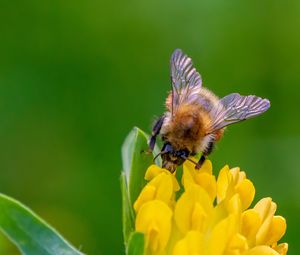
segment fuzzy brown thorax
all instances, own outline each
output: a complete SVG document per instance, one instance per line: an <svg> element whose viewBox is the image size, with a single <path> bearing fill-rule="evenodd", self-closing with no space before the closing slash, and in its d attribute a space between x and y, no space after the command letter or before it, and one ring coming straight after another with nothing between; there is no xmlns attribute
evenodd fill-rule
<svg viewBox="0 0 300 255"><path fill-rule="evenodd" d="M163 139L171 143L175 150L187 149L191 152L195 152L201 143L202 140L206 133L206 127L209 120L209 116L199 105L191 104L187 104L179 107L176 111L171 119L169 120L164 129Z"/></svg>

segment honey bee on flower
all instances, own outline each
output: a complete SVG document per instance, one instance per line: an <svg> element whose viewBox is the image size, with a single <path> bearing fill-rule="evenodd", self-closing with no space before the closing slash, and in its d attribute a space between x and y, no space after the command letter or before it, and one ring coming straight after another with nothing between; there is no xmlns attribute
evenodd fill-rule
<svg viewBox="0 0 300 255"><path fill-rule="evenodd" d="M167 110L157 121L154 125L151 137L149 141L149 146L152 151L156 141L156 137L160 135L164 143L160 153L162 160L162 166L172 172L186 160L192 160L188 158L202 151L202 156L198 162L194 162L199 169L207 157L212 151L215 143L220 140L227 126L259 115L268 110L270 103L268 99L263 99L254 95L242 96L237 93L230 94L220 99L212 92L206 88L202 87L202 80L200 75L193 66L192 60L179 49L177 49L172 54L170 63L171 67L171 76L172 90L169 94L166 100L166 106Z"/></svg>

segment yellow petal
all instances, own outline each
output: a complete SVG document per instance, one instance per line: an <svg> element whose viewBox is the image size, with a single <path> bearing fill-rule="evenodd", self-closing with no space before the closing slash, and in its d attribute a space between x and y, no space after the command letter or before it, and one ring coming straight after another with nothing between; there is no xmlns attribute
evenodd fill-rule
<svg viewBox="0 0 300 255"><path fill-rule="evenodd" d="M189 188L188 187L195 184L196 183L194 178L195 174L193 169L186 167L184 167L183 170L182 179L181 181L185 189L185 190Z"/></svg>
<svg viewBox="0 0 300 255"><path fill-rule="evenodd" d="M191 170L195 169L195 164L188 160L186 160L183 164L183 170L187 170L191 171ZM190 159L196 162L197 162L197 159L193 157L190 158Z"/></svg>
<svg viewBox="0 0 300 255"><path fill-rule="evenodd" d="M173 255L200 255L205 254L205 252L203 246L203 237L201 233L196 231L191 231L187 233L187 234L183 239L177 242L175 246L173 251Z"/></svg>
<svg viewBox="0 0 300 255"><path fill-rule="evenodd" d="M241 182L242 180L246 179L246 173L244 171L240 171L239 174L239 180L238 178L237 183Z"/></svg>
<svg viewBox="0 0 300 255"><path fill-rule="evenodd" d="M150 165L146 171L145 176L145 180L149 181L151 180L158 175L163 172L164 172L168 171L154 164L153 164L151 165Z"/></svg>
<svg viewBox="0 0 300 255"><path fill-rule="evenodd" d="M247 209L251 204L254 198L255 194L255 189L253 184L250 180L246 179L245 179L238 183L236 187L236 192L239 193L241 200L242 205L242 209L243 211Z"/></svg>
<svg viewBox="0 0 300 255"><path fill-rule="evenodd" d="M241 253L247 250L248 248L247 240L243 235L239 234L235 234L230 241L229 248L228 246L228 251L239 251L237 252Z"/></svg>
<svg viewBox="0 0 300 255"><path fill-rule="evenodd" d="M227 194L228 188L232 180L232 176L229 172L229 167L226 165L220 170L219 175L217 179L217 199L219 204L222 200L224 200Z"/></svg>
<svg viewBox="0 0 300 255"><path fill-rule="evenodd" d="M200 173L195 175L195 182L200 185L203 189L205 189L207 193L208 193L211 198L211 200L214 200L216 196L217 188L216 184L216 180L215 176L207 173Z"/></svg>
<svg viewBox="0 0 300 255"><path fill-rule="evenodd" d="M195 164L187 160L185 161L183 165L183 169L187 169L191 171L194 171L200 173L205 173L212 174L212 164L210 160L206 159L202 165L200 169L195 169ZM196 162L197 162L197 159L192 157L191 159Z"/></svg>
<svg viewBox="0 0 300 255"><path fill-rule="evenodd" d="M145 180L149 181L156 177L157 176L162 173L164 173L171 176L172 177L173 187L174 191L178 191L180 188L180 186L176 178L175 173L171 173L171 172L165 169L161 168L158 166L154 164L149 167L148 168L145 174Z"/></svg>
<svg viewBox="0 0 300 255"><path fill-rule="evenodd" d="M273 221L273 217L276 210L277 205L273 202L272 202L271 198L265 198L261 200L255 205L254 210L255 210L259 213L262 220L262 223L256 235L256 243L257 245L261 245L266 244L267 240L273 237L270 236L270 230L272 226ZM273 236L274 237L277 235Z"/></svg>
<svg viewBox="0 0 300 255"><path fill-rule="evenodd" d="M175 192L180 190L180 186L175 176L176 175L172 175L173 188Z"/></svg>
<svg viewBox="0 0 300 255"><path fill-rule="evenodd" d="M190 163L192 162L184 163L182 179L182 183L185 189L187 189L189 185L197 184L201 186L201 187L205 189L211 198L211 200L214 200L216 196L216 180L214 175L212 175L212 165L210 161L206 160L200 169L195 169L195 166Z"/></svg>
<svg viewBox="0 0 300 255"><path fill-rule="evenodd" d="M242 213L241 230L241 234L245 236L248 240L250 246L256 245L255 244L255 237L258 230L261 225L262 220L259 214L256 210L252 209L248 209L250 210L245 211Z"/></svg>
<svg viewBox="0 0 300 255"><path fill-rule="evenodd" d="M157 200L153 200L146 203L140 208L136 217L135 227L136 231L144 233L145 237L146 249L148 249L152 252L160 252L165 249L169 239L171 231L171 226L172 212L170 208L166 204L161 201Z"/></svg>
<svg viewBox="0 0 300 255"><path fill-rule="evenodd" d="M174 200L174 193L172 176L170 174L163 172L161 172L148 183L146 185L141 192L139 196L134 204L134 208L136 212L140 209L143 204L151 200L157 199L162 201L171 206L173 204Z"/></svg>
<svg viewBox="0 0 300 255"><path fill-rule="evenodd" d="M272 219L272 220L268 234L267 239L265 242L266 245L272 245L280 240L285 233L286 231L286 223L285 219L281 216L274 216Z"/></svg>
<svg viewBox="0 0 300 255"><path fill-rule="evenodd" d="M257 246L251 249L244 254L247 255L278 255L280 254L273 249L268 246L266 246L260 245L262 246Z"/></svg>
<svg viewBox="0 0 300 255"><path fill-rule="evenodd" d="M211 175L212 173L212 164L210 160L206 159L199 170L197 171L200 173L206 173Z"/></svg>
<svg viewBox="0 0 300 255"><path fill-rule="evenodd" d="M239 194L235 194L232 198L230 198L226 205L227 209L229 214L240 214L242 212L241 207L241 201L240 196Z"/></svg>
<svg viewBox="0 0 300 255"><path fill-rule="evenodd" d="M193 209L191 217L191 229L196 230L201 232L204 230L205 222L207 219L207 215L202 206L197 202L196 202Z"/></svg>
<svg viewBox="0 0 300 255"><path fill-rule="evenodd" d="M288 250L288 245L287 243L283 243L281 244L277 245L279 246L274 247L274 251L275 250L281 255L286 255Z"/></svg>
<svg viewBox="0 0 300 255"><path fill-rule="evenodd" d="M211 237L208 244L208 254L218 255L222 255L234 234L236 233L237 225L236 217L233 215L229 215L228 217L220 221L214 228L212 232Z"/></svg>
<svg viewBox="0 0 300 255"><path fill-rule="evenodd" d="M275 203L271 201L273 200L272 199L268 197L269 198L264 198L259 201L254 207L254 211L255 210L259 213L261 218L263 221L270 215L272 215L273 216L275 212L277 207Z"/></svg>
<svg viewBox="0 0 300 255"><path fill-rule="evenodd" d="M267 241L268 236L272 221L273 216L269 215L263 222L258 231L256 235L256 245L262 245L266 244L266 239Z"/></svg>
<svg viewBox="0 0 300 255"><path fill-rule="evenodd" d="M238 184L238 183L240 180L240 169L239 167L235 167L230 169L230 173L232 174L233 180L232 180L234 184L234 185Z"/></svg>
<svg viewBox="0 0 300 255"><path fill-rule="evenodd" d="M241 182L246 179L246 175L244 171L240 171L240 168L239 167L235 167L231 169L230 170L231 175L232 173L233 181L234 185L236 185L240 183Z"/></svg>
<svg viewBox="0 0 300 255"><path fill-rule="evenodd" d="M173 185L172 178L169 174L163 173L162 173L149 182L149 184L157 187L156 193L155 198L156 196L156 199L163 201L167 204L170 204L170 202L173 197L174 190L173 189Z"/></svg>
<svg viewBox="0 0 300 255"><path fill-rule="evenodd" d="M143 204L151 200L155 197L156 187L151 185L146 185L141 192L138 197L134 204L134 210L137 212Z"/></svg>
<svg viewBox="0 0 300 255"><path fill-rule="evenodd" d="M206 191L198 185L194 184L187 189L181 196L177 202L175 208L174 215L175 221L177 225L179 230L184 234L188 232L189 230L193 230L193 226L202 226L202 221L204 216L199 218L191 217L195 209L197 212L194 214L208 215L212 214L213 207L212 202ZM194 222L198 220L200 222ZM198 208L202 207L201 210ZM203 212L199 213L203 210ZM196 209L195 208L196 205Z"/></svg>

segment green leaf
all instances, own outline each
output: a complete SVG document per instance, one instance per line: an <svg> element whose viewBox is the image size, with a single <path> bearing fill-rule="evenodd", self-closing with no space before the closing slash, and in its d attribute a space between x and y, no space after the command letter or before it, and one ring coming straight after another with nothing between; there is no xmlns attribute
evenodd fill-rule
<svg viewBox="0 0 300 255"><path fill-rule="evenodd" d="M144 253L144 234L142 233L137 232L133 232L130 237L128 246L127 255L143 255Z"/></svg>
<svg viewBox="0 0 300 255"><path fill-rule="evenodd" d="M24 255L84 255L80 252L73 247L57 232L29 209L17 201L0 193L0 229L17 246Z"/></svg>
<svg viewBox="0 0 300 255"><path fill-rule="evenodd" d="M133 210L131 204L129 200L129 196L126 182L125 174L126 173L122 172L120 180L122 195L122 216L123 230L123 234L125 245L126 246L127 246L128 240L131 233L132 232L134 231L134 215Z"/></svg>
<svg viewBox="0 0 300 255"><path fill-rule="evenodd" d="M144 176L147 169L153 162L153 155L156 155L158 150L157 146L152 154L148 152L148 144L147 144L149 136L141 130L136 127L129 133L122 147L122 151L123 169L125 173L126 181L128 186L129 196L131 204L136 200L141 190L145 184Z"/></svg>

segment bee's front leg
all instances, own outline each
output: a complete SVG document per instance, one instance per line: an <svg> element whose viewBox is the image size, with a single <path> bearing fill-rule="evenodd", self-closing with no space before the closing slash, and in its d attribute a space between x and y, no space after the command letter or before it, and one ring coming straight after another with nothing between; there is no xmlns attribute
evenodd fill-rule
<svg viewBox="0 0 300 255"><path fill-rule="evenodd" d="M206 159L206 156L202 154L201 157L195 166L195 169L200 169L200 168L203 164Z"/></svg>
<svg viewBox="0 0 300 255"><path fill-rule="evenodd" d="M165 118L164 114L163 116L160 117L155 123L152 130L152 134L150 138L148 143L149 145L150 150L153 151L156 141L156 138L158 134L159 134Z"/></svg>

